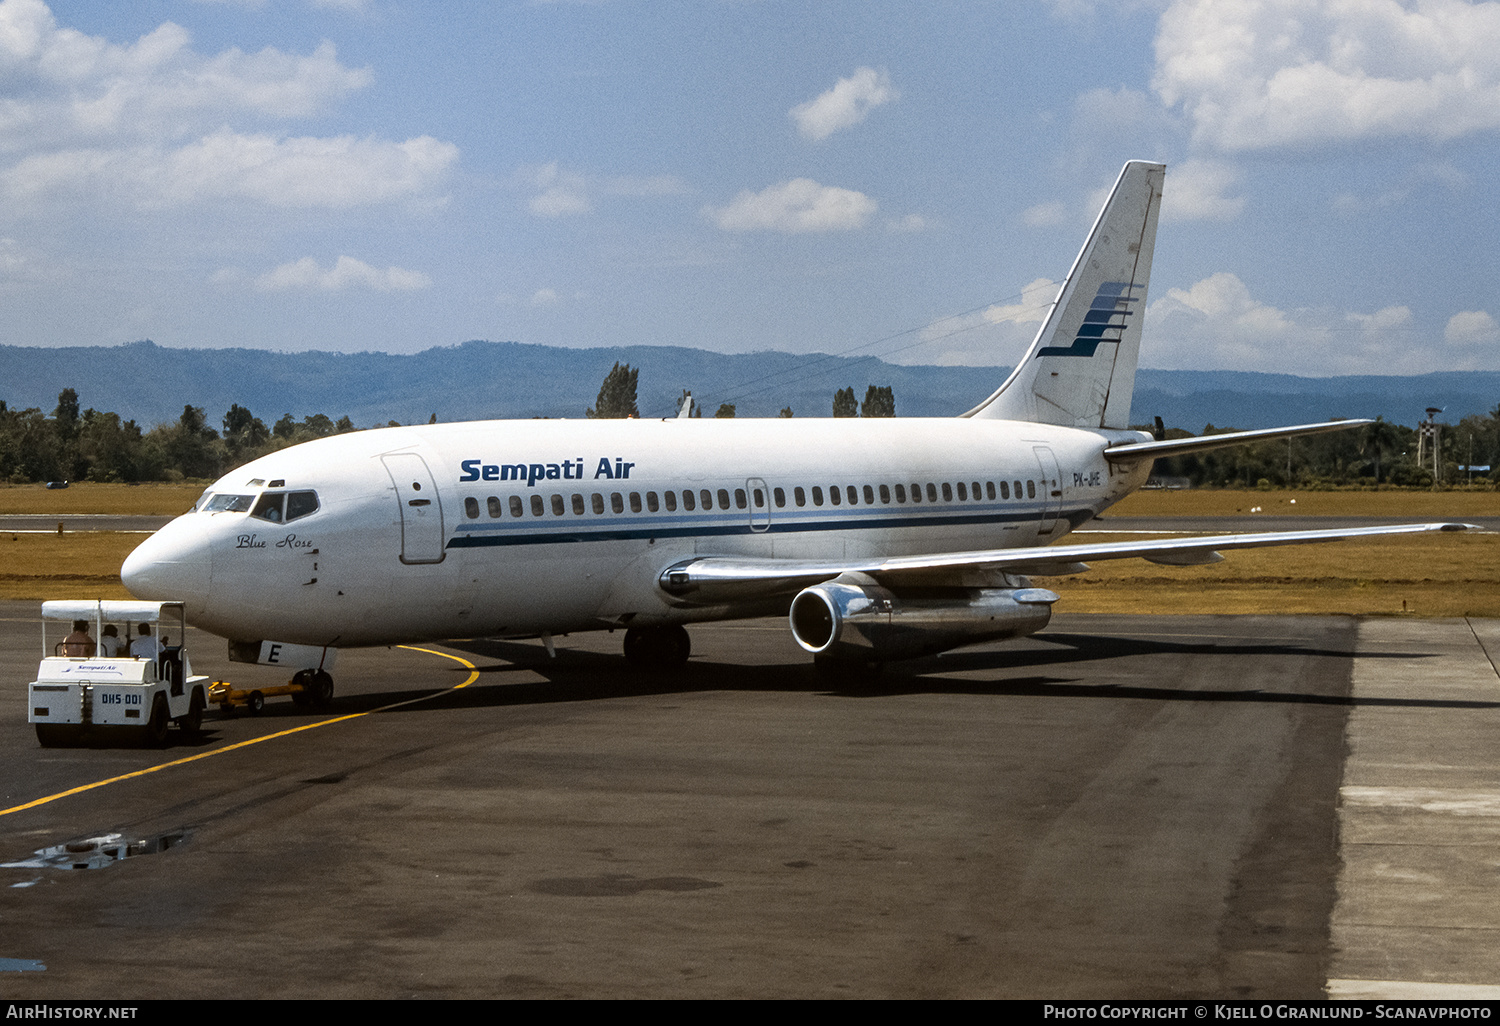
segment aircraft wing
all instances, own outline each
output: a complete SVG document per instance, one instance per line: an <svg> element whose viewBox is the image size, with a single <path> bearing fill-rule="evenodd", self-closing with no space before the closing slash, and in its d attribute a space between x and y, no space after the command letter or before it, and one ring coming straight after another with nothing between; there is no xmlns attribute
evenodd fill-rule
<svg viewBox="0 0 1500 1026"><path fill-rule="evenodd" d="M1220 561L1224 550L1330 542L1352 538L1469 530L1473 526L1455 522L1335 529L1220 535L1155 540L1028 547L856 560L791 560L725 556L709 556L680 561L661 572L660 585L668 594L697 605L774 598L847 573L864 573L887 585L957 583L966 571L998 571L1015 574L1045 576L1077 573L1087 569L1085 561L1140 557L1163 565L1201 565Z"/></svg>
<svg viewBox="0 0 1500 1026"><path fill-rule="evenodd" d="M1354 419L1267 429L1230 432L1203 436L1132 443L1110 446L1104 450L1105 457L1112 462L1129 462L1203 451L1255 442L1348 430L1375 423L1368 419Z"/></svg>

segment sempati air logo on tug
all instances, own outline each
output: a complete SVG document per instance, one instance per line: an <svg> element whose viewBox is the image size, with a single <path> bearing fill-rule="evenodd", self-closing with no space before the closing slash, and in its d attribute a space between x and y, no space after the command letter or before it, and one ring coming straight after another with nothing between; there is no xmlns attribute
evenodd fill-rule
<svg viewBox="0 0 1500 1026"><path fill-rule="evenodd" d="M459 483L482 481L524 481L528 487L534 487L538 481L557 480L585 480L586 462L580 457L576 460L566 460L559 463L511 463L487 464L477 458L460 462L462 472L458 478ZM599 457L591 479L629 480L631 469L637 464L618 458Z"/></svg>

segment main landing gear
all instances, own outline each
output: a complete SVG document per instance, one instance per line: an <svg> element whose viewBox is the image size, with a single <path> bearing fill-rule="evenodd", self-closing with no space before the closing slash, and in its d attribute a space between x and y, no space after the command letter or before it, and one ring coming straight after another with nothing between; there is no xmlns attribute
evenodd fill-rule
<svg viewBox="0 0 1500 1026"><path fill-rule="evenodd" d="M690 654L691 645L688 633L680 624L648 627L632 627L626 631L624 639L624 654L627 661L634 666L645 668L671 668L685 664Z"/></svg>

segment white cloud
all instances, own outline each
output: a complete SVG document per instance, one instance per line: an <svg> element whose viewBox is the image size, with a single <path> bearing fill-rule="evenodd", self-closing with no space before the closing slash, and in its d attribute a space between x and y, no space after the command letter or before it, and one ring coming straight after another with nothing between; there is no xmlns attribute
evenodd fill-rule
<svg viewBox="0 0 1500 1026"><path fill-rule="evenodd" d="M1452 316L1447 323L1444 334L1445 341L1461 345L1471 345L1500 341L1500 324L1486 311L1463 311Z"/></svg>
<svg viewBox="0 0 1500 1026"><path fill-rule="evenodd" d="M1331 204L1334 210L1342 214L1352 215L1392 208L1402 204L1415 193L1419 195L1428 195L1432 192L1431 185L1437 185L1451 192L1463 191L1470 186L1469 176L1448 162L1418 164L1407 172L1397 184L1374 195L1361 195L1346 192L1335 197Z"/></svg>
<svg viewBox="0 0 1500 1026"><path fill-rule="evenodd" d="M0 76L7 82L6 101L0 105L0 151L21 152L145 139L159 141L201 133L240 115L284 120L316 115L373 80L370 70L343 67L332 44L324 42L309 56L290 55L270 47L250 55L234 47L210 58L192 51L188 31L168 21L128 46L60 27L42 0L3 0L0 4Z"/></svg>
<svg viewBox="0 0 1500 1026"><path fill-rule="evenodd" d="M1238 183L1238 173L1229 165L1219 161L1205 160L1187 160L1171 169L1168 184L1163 193L1161 219L1169 223L1195 220L1230 221L1239 216L1245 204L1244 197L1228 197L1223 194Z"/></svg>
<svg viewBox="0 0 1500 1026"><path fill-rule="evenodd" d="M1317 0L1178 0L1160 17L1153 87L1170 108L1180 105L1192 122L1194 141L1224 151L1321 145L1333 141L1410 137L1444 140L1500 128L1500 3L1467 3L1456 0L1340 0L1334 3Z"/></svg>
<svg viewBox="0 0 1500 1026"><path fill-rule="evenodd" d="M525 187L538 190L528 203L528 209L534 214L544 217L560 217L588 213L594 209L593 195L637 197L655 197L685 194L690 190L681 179L670 175L635 177L591 177L561 168L556 161L539 167L520 170L519 177Z"/></svg>
<svg viewBox="0 0 1500 1026"><path fill-rule="evenodd" d="M557 292L551 288L544 287L534 292L530 300L531 305L536 306L549 306L558 304L560 298Z"/></svg>
<svg viewBox="0 0 1500 1026"><path fill-rule="evenodd" d="M248 199L276 207L305 208L313 207L346 208L419 196L437 187L458 155L457 147L425 136L399 143L348 136L280 138L268 135L240 135L225 129L178 148L142 147L56 151L25 158L0 173L0 193L17 203L58 194L74 198L115 199L137 206L171 206L228 199Z"/></svg>
<svg viewBox="0 0 1500 1026"><path fill-rule="evenodd" d="M891 220L887 224L887 230L896 233L918 233L927 230L930 225L928 220L917 214L907 214L900 218Z"/></svg>
<svg viewBox="0 0 1500 1026"><path fill-rule="evenodd" d="M234 47L211 57L194 51L188 31L168 21L127 46L60 26L43 0L0 0L0 79L6 86L0 105L0 155L0 194L12 201L40 202L54 195L146 207L235 197L283 207L344 207L409 198L434 190L458 155L456 147L425 136L398 142L373 138L296 136L240 124L280 122L320 115L373 80L369 70L342 66L332 44L325 42L305 57L270 48L248 54Z"/></svg>
<svg viewBox="0 0 1500 1026"><path fill-rule="evenodd" d="M1022 222L1031 227L1052 227L1063 223L1066 218L1066 208L1063 203L1054 201L1038 204L1028 208L1021 214Z"/></svg>
<svg viewBox="0 0 1500 1026"><path fill-rule="evenodd" d="M862 122L873 108L899 98L899 92L891 86L886 72L860 66L849 78L840 78L833 87L812 100L791 108L789 115L797 124L799 132L803 137L820 142L833 133Z"/></svg>
<svg viewBox="0 0 1500 1026"><path fill-rule="evenodd" d="M945 317L934 321L919 333L919 344L904 347L892 353L880 354L887 362L949 366L995 366L1015 363L1023 354L1051 307L1061 284L1048 278L1038 278L1024 287L1017 302L996 304L976 312Z"/></svg>
<svg viewBox="0 0 1500 1026"><path fill-rule="evenodd" d="M1186 289L1172 288L1148 307L1141 357L1142 366L1165 369L1227 369L1314 375L1371 374L1411 374L1432 371L1434 359L1463 363L1435 351L1439 348L1425 339L1408 306L1394 305L1369 313L1316 309L1283 310L1255 298L1242 280L1232 273L1218 272Z"/></svg>
<svg viewBox="0 0 1500 1026"><path fill-rule="evenodd" d="M855 229L863 227L877 210L877 202L857 191L821 185L812 179L799 178L766 188L760 192L743 191L724 207L704 206L702 213L721 228L728 231L772 230L787 233L800 233Z"/></svg>
<svg viewBox="0 0 1500 1026"><path fill-rule="evenodd" d="M392 266L381 270L354 258L341 255L333 266L325 272L311 256L282 265L256 278L256 287L264 291L279 291L298 290L330 292L362 287L379 291L410 291L424 289L431 285L431 280L426 274Z"/></svg>
<svg viewBox="0 0 1500 1026"><path fill-rule="evenodd" d="M592 210L592 204L587 193L587 186L583 176L561 170L555 161L531 172L530 177L533 186L541 190L529 202L528 207L535 215L546 217L558 217L586 213Z"/></svg>

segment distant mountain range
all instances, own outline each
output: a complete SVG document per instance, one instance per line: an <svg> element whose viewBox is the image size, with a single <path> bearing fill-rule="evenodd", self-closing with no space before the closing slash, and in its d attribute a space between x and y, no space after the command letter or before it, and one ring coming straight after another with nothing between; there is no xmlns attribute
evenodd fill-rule
<svg viewBox="0 0 1500 1026"><path fill-rule="evenodd" d="M797 416L830 416L834 391L851 385L860 399L869 384L893 387L898 416L953 416L989 395L1009 372L1004 368L909 366L862 358L766 352L731 356L677 347L563 348L477 341L406 355L312 352L288 353L243 349L173 349L144 341L121 346L52 349L0 346L0 397L13 409L36 407L50 414L63 387L76 388L82 407L115 412L148 428L177 418L186 404L204 408L213 427L236 402L270 425L284 414L350 416L356 425L480 419L583 416L615 361L639 368L638 403L642 416L670 416L684 388L692 390L711 417L722 401L736 404L738 416L772 417L789 405ZM1486 414L1500 404L1500 372L1446 372L1417 376L1354 376L1325 378L1229 371L1141 371L1138 375L1131 420L1143 424L1160 415L1168 426L1200 432L1206 424L1250 429L1344 417L1380 417L1413 426L1429 405L1446 408L1440 419L1451 424L1470 414Z"/></svg>

